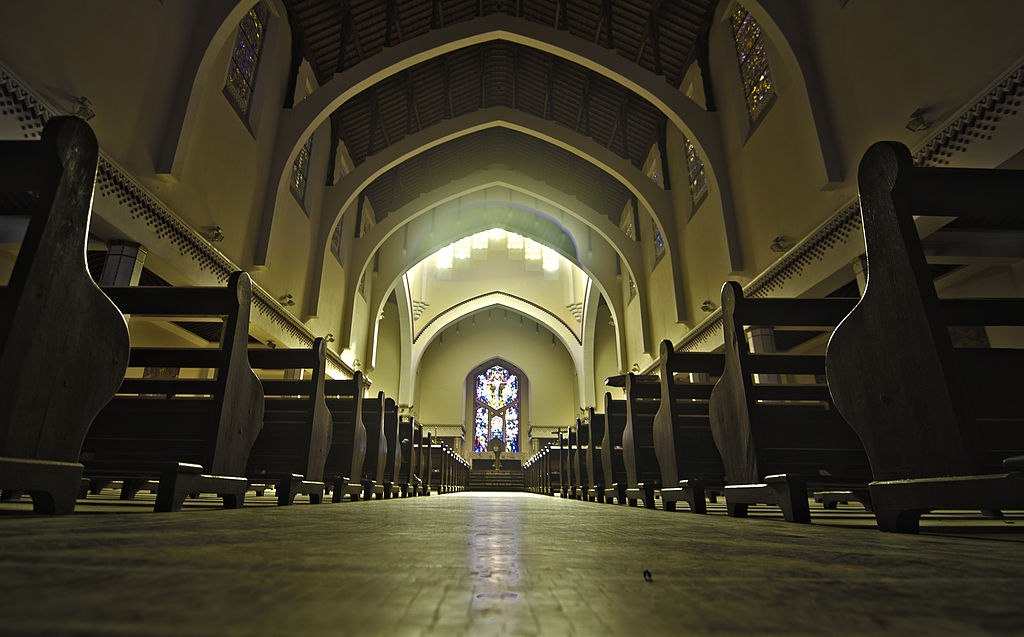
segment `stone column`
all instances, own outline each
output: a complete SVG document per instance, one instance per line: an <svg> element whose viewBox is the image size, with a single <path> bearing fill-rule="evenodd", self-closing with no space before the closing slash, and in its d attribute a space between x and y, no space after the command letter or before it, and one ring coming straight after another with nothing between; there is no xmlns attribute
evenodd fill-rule
<svg viewBox="0 0 1024 637"><path fill-rule="evenodd" d="M139 244L127 241L112 241L104 263L99 282L100 286L136 286L139 281L148 250Z"/></svg>
<svg viewBox="0 0 1024 637"><path fill-rule="evenodd" d="M747 329L747 340L752 353L774 353L776 350L773 328L761 326L752 326ZM754 374L754 382L762 384L777 384L781 381L778 374Z"/></svg>

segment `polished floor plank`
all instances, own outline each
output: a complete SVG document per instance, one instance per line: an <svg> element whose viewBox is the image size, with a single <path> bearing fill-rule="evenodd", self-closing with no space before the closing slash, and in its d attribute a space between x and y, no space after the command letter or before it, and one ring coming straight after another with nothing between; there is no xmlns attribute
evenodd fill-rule
<svg viewBox="0 0 1024 637"><path fill-rule="evenodd" d="M944 634L1015 633L1024 625L1024 546L994 536L889 535L873 530L853 505L828 516L848 523L787 524L770 516L743 520L595 504L527 494L465 493L423 498L280 508L253 506L234 511L193 509L176 514L84 512L59 519L10 514L0 516L0 592L5 602L1 634L196 635L508 635L861 634Z"/></svg>

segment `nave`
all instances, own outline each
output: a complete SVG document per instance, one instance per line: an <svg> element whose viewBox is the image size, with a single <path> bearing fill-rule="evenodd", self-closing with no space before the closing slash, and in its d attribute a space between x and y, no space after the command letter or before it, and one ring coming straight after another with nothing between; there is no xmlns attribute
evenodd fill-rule
<svg viewBox="0 0 1024 637"><path fill-rule="evenodd" d="M920 634L924 635L1016 633L1024 620L1019 601L1024 582L1020 567L1024 546L1011 519L965 531L955 517L925 519L920 537L876 532L872 520L852 505L805 526L769 519L736 520L712 503L706 517L516 493L462 492L440 495L324 506L261 506L257 498L242 509L210 511L194 500L177 514L131 513L129 505L101 499L73 515L45 518L16 514L8 503L0 520L0 587L5 603L3 635L493 635Z"/></svg>

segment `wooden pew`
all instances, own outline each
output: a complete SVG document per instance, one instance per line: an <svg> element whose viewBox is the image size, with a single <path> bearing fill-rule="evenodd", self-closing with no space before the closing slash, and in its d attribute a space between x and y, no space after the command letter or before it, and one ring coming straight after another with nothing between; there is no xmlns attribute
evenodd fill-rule
<svg viewBox="0 0 1024 637"><path fill-rule="evenodd" d="M640 376L630 373L624 377L624 387L626 395L626 423L623 433L623 461L626 472L626 497L630 506L636 506L638 501L642 502L646 508L655 508L655 492L661 489L661 475L654 447L653 425L654 417L660 406L660 387L657 376Z"/></svg>
<svg viewBox="0 0 1024 637"><path fill-rule="evenodd" d="M447 492L446 488L445 473L447 466L444 450L445 446L443 442L438 442L434 441L429 447L430 471L431 480L430 478L431 487L440 495Z"/></svg>
<svg viewBox="0 0 1024 637"><path fill-rule="evenodd" d="M397 483L400 497L410 497L415 495L415 489L413 485L414 457L413 453L414 423L411 417L400 417L398 425L398 451L400 458L396 469Z"/></svg>
<svg viewBox="0 0 1024 637"><path fill-rule="evenodd" d="M610 393L605 392L605 430L601 445L601 456L602 472L605 486L604 491L604 501L609 504L613 503L626 504L626 489L627 479L623 456L623 435L626 425L626 407L625 400L613 400Z"/></svg>
<svg viewBox="0 0 1024 637"><path fill-rule="evenodd" d="M590 440L590 430L589 423L577 418L576 435L576 443L574 453L574 465L573 469L578 490L576 499L588 500L592 494L592 485L586 457Z"/></svg>
<svg viewBox="0 0 1024 637"><path fill-rule="evenodd" d="M589 499L600 502L604 502L604 491L606 487L603 474L600 443L604 436L605 426L605 416L595 412L593 407L588 407L589 423L588 428L589 430L587 444L584 450L584 455L587 473L590 481Z"/></svg>
<svg viewBox="0 0 1024 637"><path fill-rule="evenodd" d="M66 514L74 509L83 469L78 459L86 433L98 411L111 399L124 377L129 350L127 329L122 315L92 281L84 260L98 159L98 142L87 124L76 117L53 117L45 124L40 141L0 141L0 192L23 196L28 190L38 193L31 205L31 218L7 286L0 289L0 487L6 494L25 492L31 497L35 513Z"/></svg>
<svg viewBox="0 0 1024 637"><path fill-rule="evenodd" d="M387 456L387 440L385 432L385 421L388 405L384 393L380 391L375 399L363 399L362 403L363 417L363 422L366 432L366 451L363 464L363 473L362 482L364 499L370 500L374 495L381 500L385 497L384 478L385 464Z"/></svg>
<svg viewBox="0 0 1024 637"><path fill-rule="evenodd" d="M910 153L901 143L883 142L871 146L860 163L858 178L869 274L862 300L833 334L827 352L827 376L837 406L859 435L869 457L875 481L870 484L871 501L880 530L916 533L921 513L936 509L995 509L1024 507L1024 396L1019 381L1024 355L1022 350L953 348L948 326L1019 326L1024 324L1024 301L1020 298L985 299L938 299L913 217L926 223L931 215L957 217L942 230L973 234L1024 229L1020 198L1024 188L1024 171L914 167Z"/></svg>
<svg viewBox="0 0 1024 637"><path fill-rule="evenodd" d="M568 487L565 496L574 499L578 498L580 490L580 486L578 482L578 475L576 470L578 454L578 433L579 419L575 425L568 427L564 443L566 447L565 452L565 474Z"/></svg>
<svg viewBox="0 0 1024 637"><path fill-rule="evenodd" d="M325 400L326 340L318 337L310 349L249 349L249 363L255 369L309 371L309 377L298 379L261 379L264 396L264 424L250 452L246 473L251 483L271 483L275 485L279 505L291 505L298 494L307 495L311 503L318 504L322 502L325 488L323 480L324 468L331 445L333 422Z"/></svg>
<svg viewBox="0 0 1024 637"><path fill-rule="evenodd" d="M422 469L423 491L423 496L430 496L434 487L433 476L433 460L431 450L433 445L432 432L427 432L423 434L421 451L422 457L421 463Z"/></svg>
<svg viewBox="0 0 1024 637"><path fill-rule="evenodd" d="M567 435L559 431L557 437L557 444L551 448L555 453L552 459L552 476L553 480L557 481L557 492L563 498L568 498L570 490L568 471L568 454Z"/></svg>
<svg viewBox="0 0 1024 637"><path fill-rule="evenodd" d="M409 495L414 496L418 496L422 494L423 481L421 477L422 465L422 451L423 437L422 426L411 418L410 423L412 430L410 441L409 489Z"/></svg>
<svg viewBox="0 0 1024 637"><path fill-rule="evenodd" d="M723 462L728 483L725 490L728 513L738 518L746 515L748 504L763 503L779 505L787 522L809 522L808 488L830 489L839 486L865 487L870 479L870 469L860 441L832 404L827 385L815 381L824 374L824 356L750 352L743 326L835 326L853 306L853 299L744 299L739 283L728 281L722 288L723 329L725 342L723 371L710 396L709 413L713 435ZM753 374L810 376L815 383L787 384L754 384Z"/></svg>
<svg viewBox="0 0 1024 637"><path fill-rule="evenodd" d="M81 456L87 476L98 478L127 480L122 496L130 497L129 485L160 479L155 511L178 511L188 493L219 493L227 508L241 507L246 487L246 464L253 445L263 425L264 392L248 361L248 330L252 287L248 273L234 272L225 287L170 288L123 287L104 289L121 311L135 316L186 317L220 317L225 321L218 348L131 348L129 367L209 368L215 372L212 379L125 378L116 396L98 414L84 442Z"/></svg>
<svg viewBox="0 0 1024 637"><path fill-rule="evenodd" d="M367 443L366 429L363 423L364 381L360 371L356 371L352 380L324 380L326 403L331 416L333 428L330 451L327 456L324 469L324 481L332 484L332 502L341 502L347 494L352 501L358 500L364 488L362 483L363 467L366 455Z"/></svg>
<svg viewBox="0 0 1024 637"><path fill-rule="evenodd" d="M707 488L721 489L725 482L725 470L712 433L708 411L710 395L714 386L712 379L722 376L724 357L721 353L690 352L684 353L675 352L671 341L665 339L661 344L660 365L661 403L653 424L654 445L661 474L661 497L665 510L675 510L677 500L686 501L693 513L706 513Z"/></svg>
<svg viewBox="0 0 1024 637"><path fill-rule="evenodd" d="M399 483L399 472L402 461L399 432L399 417L396 403L391 399L386 399L390 401L386 406L384 423L387 448L384 470L384 498L398 497L401 493L402 489Z"/></svg>

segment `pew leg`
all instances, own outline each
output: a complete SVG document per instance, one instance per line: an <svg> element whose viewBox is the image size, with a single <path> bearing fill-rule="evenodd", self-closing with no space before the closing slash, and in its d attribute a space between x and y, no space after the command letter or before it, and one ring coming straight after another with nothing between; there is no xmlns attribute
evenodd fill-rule
<svg viewBox="0 0 1024 637"><path fill-rule="evenodd" d="M810 514L806 486L802 481L789 478L778 482L769 482L769 485L776 494L785 520L789 522L810 523Z"/></svg>
<svg viewBox="0 0 1024 637"><path fill-rule="evenodd" d="M638 503L637 499L633 498L627 498L628 504L631 507L635 507L639 504Z"/></svg>
<svg viewBox="0 0 1024 637"><path fill-rule="evenodd" d="M665 511L676 511L676 502L674 501L663 500L663 507Z"/></svg>
<svg viewBox="0 0 1024 637"><path fill-rule="evenodd" d="M644 485L644 507L650 509L654 509L654 487L650 486Z"/></svg>
<svg viewBox="0 0 1024 637"><path fill-rule="evenodd" d="M838 501L830 500L826 500L822 502L822 508L828 510L837 510L838 506Z"/></svg>
<svg viewBox="0 0 1024 637"><path fill-rule="evenodd" d="M222 493L217 494L222 499L224 509L237 509L242 508L244 504L245 490L244 490L234 492Z"/></svg>
<svg viewBox="0 0 1024 637"><path fill-rule="evenodd" d="M180 474L172 474L162 478L159 485L154 512L175 512L180 511L187 496L189 491L188 486L181 483L187 481L187 477Z"/></svg>
<svg viewBox="0 0 1024 637"><path fill-rule="evenodd" d="M314 492L309 494L310 504L321 504L323 500L324 494L322 493L318 493Z"/></svg>
<svg viewBox="0 0 1024 637"><path fill-rule="evenodd" d="M729 517L743 518L747 516L749 505L745 503L731 502L730 503L727 498L727 513Z"/></svg>
<svg viewBox="0 0 1024 637"><path fill-rule="evenodd" d="M923 510L883 509L876 509L875 512L877 526L881 531L900 533L919 533L919 528L920 516L927 511Z"/></svg>
<svg viewBox="0 0 1024 637"><path fill-rule="evenodd" d="M373 495L373 486L374 486L372 481L363 481L363 499L368 501L372 499Z"/></svg>
<svg viewBox="0 0 1024 637"><path fill-rule="evenodd" d="M1002 519L1005 517L1000 509L982 509L981 512L982 517L989 519Z"/></svg>
<svg viewBox="0 0 1024 637"><path fill-rule="evenodd" d="M297 482L293 476L284 476L277 482L276 489L278 498L277 502L278 506L288 506L293 504L298 491L298 486Z"/></svg>
<svg viewBox="0 0 1024 637"><path fill-rule="evenodd" d="M681 487L684 493L691 512L697 514L703 515L707 513L705 489L699 481L688 481L687 486ZM714 494L707 494L707 497L713 498Z"/></svg>
<svg viewBox="0 0 1024 637"><path fill-rule="evenodd" d="M708 502L713 504L718 502L717 501L717 494L713 492L709 492L706 496Z"/></svg>
<svg viewBox="0 0 1024 637"><path fill-rule="evenodd" d="M144 479L124 479L122 482L122 486L119 498L120 500L125 501L133 500L139 491L147 484L148 480Z"/></svg>
<svg viewBox="0 0 1024 637"><path fill-rule="evenodd" d="M113 482L109 480L93 479L90 481L89 494L94 495L99 495L103 489L109 486Z"/></svg>

